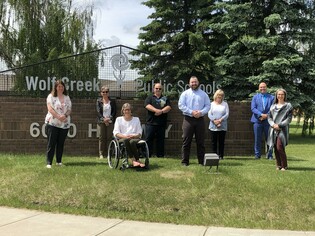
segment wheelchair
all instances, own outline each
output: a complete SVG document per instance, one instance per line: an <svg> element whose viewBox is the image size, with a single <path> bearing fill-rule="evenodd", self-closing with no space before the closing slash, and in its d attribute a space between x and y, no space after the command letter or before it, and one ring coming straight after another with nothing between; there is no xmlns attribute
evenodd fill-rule
<svg viewBox="0 0 315 236"><path fill-rule="evenodd" d="M120 168L118 169L123 170L124 170L132 166L132 165L129 164L128 156L126 148L124 144L119 142L117 138L113 138L109 144L108 149L108 154L107 159L108 157L108 163L109 167L116 170L121 162ZM140 161L145 164L145 167L141 167L148 170L149 166L149 151L148 146L145 140L140 140L137 144L138 151L139 155L139 161Z"/></svg>

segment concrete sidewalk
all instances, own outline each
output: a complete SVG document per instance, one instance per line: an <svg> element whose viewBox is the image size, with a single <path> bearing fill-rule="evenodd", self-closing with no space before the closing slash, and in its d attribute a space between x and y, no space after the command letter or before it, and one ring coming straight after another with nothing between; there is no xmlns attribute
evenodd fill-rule
<svg viewBox="0 0 315 236"><path fill-rule="evenodd" d="M272 230L243 229L235 228L211 227L168 224L140 222L136 221L128 221L117 219L108 219L96 217L78 216L63 214L56 214L29 210L0 207L0 235L11 236L55 236L59 235L66 236L94 236L98 235L103 236L164 236L234 236L242 235L251 236L298 236L315 236L315 232L290 231Z"/></svg>

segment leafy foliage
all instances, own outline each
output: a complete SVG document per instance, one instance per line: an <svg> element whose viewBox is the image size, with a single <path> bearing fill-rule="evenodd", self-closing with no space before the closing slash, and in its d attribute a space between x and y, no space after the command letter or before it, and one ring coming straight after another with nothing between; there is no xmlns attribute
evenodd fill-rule
<svg viewBox="0 0 315 236"><path fill-rule="evenodd" d="M146 81L157 79L165 80L170 83L180 80L187 79L194 74L203 82L208 83L214 81L225 91L227 100L248 100L254 95L259 83L263 81L267 82L271 92L281 87L287 90L289 100L294 106L299 114L306 115L314 110L315 78L314 74L315 64L314 44L315 32L315 10L313 1L286 1L272 0L268 1L232 0L228 1L194 0L169 1L163 0L149 0L143 3L156 11L148 17L153 21L148 25L141 28L144 32L139 35L140 41L139 49L151 53L141 57L143 58L133 66L140 69Z"/></svg>
<svg viewBox="0 0 315 236"><path fill-rule="evenodd" d="M53 1L43 0L37 1L15 0L2 0L0 3L0 56L5 62L9 68L22 68L22 70L15 70L17 81L14 89L21 94L27 93L25 82L23 76L28 75L32 75L42 77L49 75L53 77L63 76L65 71L70 71L69 75L75 75L76 68L80 67L88 69L80 76L92 75L97 76L97 65L90 67L86 66L86 62L91 66L89 61L92 60L94 65L96 58L92 56L80 65L71 63L69 60L61 60L57 63L53 63L49 68L47 64L37 65L41 63L97 49L97 45L93 41L93 24L92 19L93 11L93 7L88 7L82 10L78 8L74 8L71 0L57 0ZM26 67L29 65L35 65L32 67ZM36 93L42 93L38 90Z"/></svg>

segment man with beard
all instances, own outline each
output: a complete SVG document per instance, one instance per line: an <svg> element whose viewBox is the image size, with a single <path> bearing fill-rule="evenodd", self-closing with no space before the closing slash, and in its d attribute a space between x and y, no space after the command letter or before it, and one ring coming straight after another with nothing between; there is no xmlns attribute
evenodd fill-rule
<svg viewBox="0 0 315 236"><path fill-rule="evenodd" d="M207 94L199 88L199 82L197 76L192 76L189 81L189 88L181 94L178 103L178 107L182 112L184 116L182 127L183 131L182 159L181 162L183 166L189 166L189 158L192 139L195 134L195 138L197 146L197 156L199 164L203 165L205 153L205 142L204 144L205 136L205 131L206 129L204 121L204 117L210 109L210 100Z"/></svg>

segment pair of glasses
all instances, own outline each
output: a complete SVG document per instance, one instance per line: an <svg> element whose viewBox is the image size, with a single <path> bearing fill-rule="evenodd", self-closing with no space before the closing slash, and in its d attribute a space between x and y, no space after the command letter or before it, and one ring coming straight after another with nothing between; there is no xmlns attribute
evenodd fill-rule
<svg viewBox="0 0 315 236"><path fill-rule="evenodd" d="M162 88L154 88L157 90L162 90Z"/></svg>
<svg viewBox="0 0 315 236"><path fill-rule="evenodd" d="M103 91L100 93L109 93L109 91Z"/></svg>

